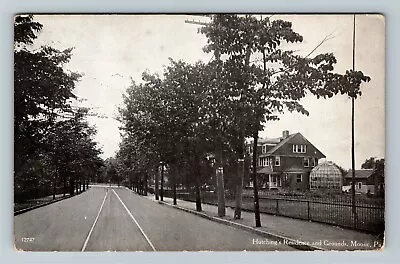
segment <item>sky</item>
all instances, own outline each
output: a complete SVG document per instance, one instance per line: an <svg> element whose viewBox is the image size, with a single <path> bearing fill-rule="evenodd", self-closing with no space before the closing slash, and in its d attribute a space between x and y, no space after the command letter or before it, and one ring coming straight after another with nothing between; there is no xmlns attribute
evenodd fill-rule
<svg viewBox="0 0 400 264"><path fill-rule="evenodd" d="M74 48L70 63L66 67L70 70L85 74L76 87L75 94L87 100L82 104L93 108L97 113L108 118L89 117L89 122L96 127L98 131L96 138L103 150L102 158L113 156L117 150L120 140L119 123L116 119L118 106L122 106L122 96L132 79L140 83L142 72L162 73L163 66L168 64L168 58L181 59L191 63L201 60L207 63L213 55L204 53L202 49L207 43L206 37L197 32L199 26L185 23L185 19L208 22L208 17L184 15L36 15L35 20L43 24L43 29L38 35L35 46L50 45L58 49ZM356 15L356 35L355 68L371 77L371 81L362 85L362 96L355 101L355 146L356 168L360 168L361 164L369 157L383 158L385 154L385 18L380 15ZM300 132L304 136L332 161L346 169L351 168L351 99L340 95L330 99L317 99L310 95L300 101L310 113L308 117L295 113L285 113L280 116L280 120L267 123L260 137L279 137L284 129L292 133ZM335 66L335 72L342 73L352 68L352 49L353 15L279 15L275 14L271 19L282 19L292 22L294 30L304 37L303 43L286 45L304 57L310 52L327 36L331 36L329 40L323 43L312 55L322 53L333 52L338 62Z"/></svg>

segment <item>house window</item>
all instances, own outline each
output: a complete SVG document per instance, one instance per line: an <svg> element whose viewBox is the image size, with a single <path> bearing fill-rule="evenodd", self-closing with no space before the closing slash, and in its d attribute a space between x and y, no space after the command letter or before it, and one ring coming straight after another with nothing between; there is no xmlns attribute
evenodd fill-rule
<svg viewBox="0 0 400 264"><path fill-rule="evenodd" d="M315 166L319 165L318 164L318 158L315 158Z"/></svg>
<svg viewBox="0 0 400 264"><path fill-rule="evenodd" d="M293 147L293 153L306 153L306 145L298 145L294 144Z"/></svg>
<svg viewBox="0 0 400 264"><path fill-rule="evenodd" d="M314 158L310 158L311 162L310 162L312 167L316 166L315 161L315 159Z"/></svg>
<svg viewBox="0 0 400 264"><path fill-rule="evenodd" d="M296 179L296 180L298 183L302 182L302 174L297 174Z"/></svg>
<svg viewBox="0 0 400 264"><path fill-rule="evenodd" d="M304 167L309 167L309 158L308 157L304 157L303 162L304 160Z"/></svg>
<svg viewBox="0 0 400 264"><path fill-rule="evenodd" d="M269 159L266 157L262 157L260 158L259 159L259 166L262 167L269 166Z"/></svg>
<svg viewBox="0 0 400 264"><path fill-rule="evenodd" d="M280 166L280 156L276 156L275 159L275 166Z"/></svg>
<svg viewBox="0 0 400 264"><path fill-rule="evenodd" d="M266 145L263 145L262 148L262 153L265 154L266 152Z"/></svg>

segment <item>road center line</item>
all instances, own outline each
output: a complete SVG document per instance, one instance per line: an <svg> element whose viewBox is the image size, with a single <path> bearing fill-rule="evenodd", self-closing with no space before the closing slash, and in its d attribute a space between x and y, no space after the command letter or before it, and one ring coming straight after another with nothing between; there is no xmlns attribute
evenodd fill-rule
<svg viewBox="0 0 400 264"><path fill-rule="evenodd" d="M114 195L115 194L124 207L126 211L127 211L129 215L138 227L142 234L144 236L148 243L151 247L154 250L152 251L156 251L155 247L154 246L147 236L144 232L142 228L140 226L137 221L126 206L115 191L114 190L113 188Z"/></svg>
<svg viewBox="0 0 400 264"><path fill-rule="evenodd" d="M104 198L99 211L92 226L86 239L81 251L85 251L86 247L91 235L96 224L98 220L99 216L101 212L107 196L108 192L108 189L105 194Z"/></svg>

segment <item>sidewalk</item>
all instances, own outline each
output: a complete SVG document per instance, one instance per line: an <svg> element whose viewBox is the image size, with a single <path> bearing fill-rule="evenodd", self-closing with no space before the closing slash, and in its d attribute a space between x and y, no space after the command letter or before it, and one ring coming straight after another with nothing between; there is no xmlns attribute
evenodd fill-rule
<svg viewBox="0 0 400 264"><path fill-rule="evenodd" d="M202 204L203 211L199 214L196 210L196 203L177 199L177 206L172 205L173 199L168 197L164 197L164 204L202 216L218 222L236 226L236 227L246 229L251 232L263 235L270 240L278 240L282 241L287 239L286 243L294 243L303 245L305 243L310 246L307 250L379 250L382 246L377 236L330 225L285 217L261 213L261 221L262 227L255 227L254 213L242 211L242 219L233 219L234 210L228 207L226 209L226 217L218 217L216 205ZM146 197L156 202L154 195L150 195Z"/></svg>

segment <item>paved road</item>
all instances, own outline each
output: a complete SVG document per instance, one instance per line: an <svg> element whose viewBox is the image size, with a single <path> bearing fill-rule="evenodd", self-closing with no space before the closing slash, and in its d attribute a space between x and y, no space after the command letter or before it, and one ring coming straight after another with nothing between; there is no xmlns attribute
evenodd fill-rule
<svg viewBox="0 0 400 264"><path fill-rule="evenodd" d="M261 245L253 244L253 240L266 241L266 239L246 231L214 222L189 213L185 212L156 203L144 197L139 196L126 189L97 187L90 189L86 192L66 200L33 210L14 217L15 246L18 250L31 251L178 251L186 250L191 251L207 250L222 251L230 250L239 251L246 250L250 251L269 250L293 250L293 248L283 245Z"/></svg>

